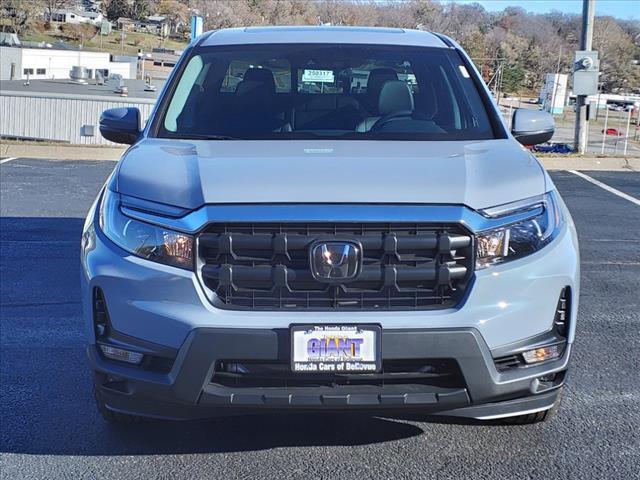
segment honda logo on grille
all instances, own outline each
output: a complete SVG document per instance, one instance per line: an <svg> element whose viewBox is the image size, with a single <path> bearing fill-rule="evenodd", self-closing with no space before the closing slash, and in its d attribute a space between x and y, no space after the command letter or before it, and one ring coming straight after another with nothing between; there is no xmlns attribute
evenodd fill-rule
<svg viewBox="0 0 640 480"><path fill-rule="evenodd" d="M310 252L310 261L312 274L316 280L324 282L342 282L356 278L360 272L362 264L362 248L358 243L350 242L331 241L329 242L318 242L313 245Z"/></svg>

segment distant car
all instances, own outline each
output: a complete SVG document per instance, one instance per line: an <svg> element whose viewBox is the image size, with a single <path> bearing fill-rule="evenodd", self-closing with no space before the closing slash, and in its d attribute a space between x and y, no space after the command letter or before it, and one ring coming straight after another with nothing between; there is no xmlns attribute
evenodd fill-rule
<svg viewBox="0 0 640 480"><path fill-rule="evenodd" d="M621 136L625 135L621 132L614 128L608 128L606 131L606 135ZM604 129L600 132L603 133L605 132Z"/></svg>
<svg viewBox="0 0 640 480"><path fill-rule="evenodd" d="M623 109L623 107L621 105L617 104L609 104L608 107L609 110L616 111L622 111Z"/></svg>

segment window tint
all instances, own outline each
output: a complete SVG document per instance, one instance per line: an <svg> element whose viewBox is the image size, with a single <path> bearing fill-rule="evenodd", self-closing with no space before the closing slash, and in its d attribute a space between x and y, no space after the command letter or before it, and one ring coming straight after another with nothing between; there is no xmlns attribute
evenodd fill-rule
<svg viewBox="0 0 640 480"><path fill-rule="evenodd" d="M448 49L362 45L252 45L200 48L183 69L177 84L171 91L165 116L160 123L159 136L182 138L208 138L284 139L309 138L353 139L443 140L488 139L494 136L486 110L473 80L464 67L457 53Z"/></svg>

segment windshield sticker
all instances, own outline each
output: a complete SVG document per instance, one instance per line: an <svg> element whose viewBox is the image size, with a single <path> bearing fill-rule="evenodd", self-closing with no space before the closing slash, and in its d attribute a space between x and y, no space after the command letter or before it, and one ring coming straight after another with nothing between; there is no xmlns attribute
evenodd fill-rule
<svg viewBox="0 0 640 480"><path fill-rule="evenodd" d="M304 69L302 77L302 82L313 82L330 83L334 83L334 72L331 70L326 70Z"/></svg>

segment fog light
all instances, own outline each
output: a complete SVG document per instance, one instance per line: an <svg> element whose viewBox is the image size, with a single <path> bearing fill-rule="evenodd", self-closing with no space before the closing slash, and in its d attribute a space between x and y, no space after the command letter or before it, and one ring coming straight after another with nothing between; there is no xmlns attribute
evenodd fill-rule
<svg viewBox="0 0 640 480"><path fill-rule="evenodd" d="M563 345L559 344L535 349L527 351L522 354L524 359L527 364L537 363L552 359L555 359L561 356L563 349Z"/></svg>
<svg viewBox="0 0 640 480"><path fill-rule="evenodd" d="M110 359L125 362L131 364L138 365L142 362L143 354L108 345L101 344L99 346L104 356Z"/></svg>

